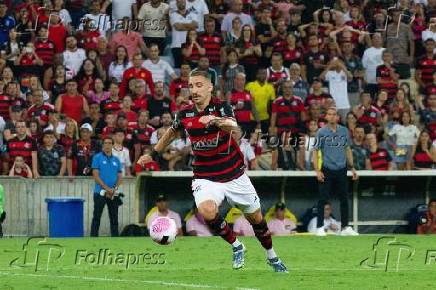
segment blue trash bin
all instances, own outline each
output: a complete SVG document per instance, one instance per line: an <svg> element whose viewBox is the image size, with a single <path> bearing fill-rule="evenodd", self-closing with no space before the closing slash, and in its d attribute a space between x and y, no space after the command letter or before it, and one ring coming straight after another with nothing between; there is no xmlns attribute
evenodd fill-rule
<svg viewBox="0 0 436 290"><path fill-rule="evenodd" d="M48 213L49 237L57 238L64 237L83 237L84 233L83 212L83 199L78 197L53 197L44 199L47 203Z"/></svg>

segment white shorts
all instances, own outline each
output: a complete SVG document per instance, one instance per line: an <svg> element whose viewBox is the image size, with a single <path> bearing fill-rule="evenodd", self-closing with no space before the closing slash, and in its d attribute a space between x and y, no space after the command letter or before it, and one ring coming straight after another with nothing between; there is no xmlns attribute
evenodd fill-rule
<svg viewBox="0 0 436 290"><path fill-rule="evenodd" d="M223 183L210 181L205 179L194 179L192 182L192 188L195 202L198 207L203 201L212 200L219 206L223 201L225 197L230 205L238 208L245 213L253 213L260 208L260 201L255 189L248 176L245 173L238 178L228 182Z"/></svg>

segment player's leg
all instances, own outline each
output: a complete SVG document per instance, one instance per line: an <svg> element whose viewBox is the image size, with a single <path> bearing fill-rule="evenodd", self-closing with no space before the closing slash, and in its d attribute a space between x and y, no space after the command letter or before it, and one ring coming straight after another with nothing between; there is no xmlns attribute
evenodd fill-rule
<svg viewBox="0 0 436 290"><path fill-rule="evenodd" d="M348 186L347 169L343 169L345 170L338 171L336 179L336 186L339 197L340 204L341 224L341 235L346 236L357 236L358 234L353 228L348 225L349 221L349 214L348 191Z"/></svg>
<svg viewBox="0 0 436 290"><path fill-rule="evenodd" d="M111 237L115 237L119 236L118 219L118 211L119 205L117 200L115 199L119 197L115 197L112 201L112 199L106 199L107 204L110 223Z"/></svg>
<svg viewBox="0 0 436 290"><path fill-rule="evenodd" d="M98 237L99 233L100 222L103 210L106 203L105 199L106 198L100 195L94 195L94 205L93 216L91 226L91 236L94 237Z"/></svg>
<svg viewBox="0 0 436 290"><path fill-rule="evenodd" d="M287 268L277 256L273 248L272 237L265 220L261 212L260 200L253 185L247 175L243 174L241 177L226 184L226 196L229 203L241 209L247 219L252 226L256 237L266 251L268 262L276 272L287 272Z"/></svg>
<svg viewBox="0 0 436 290"><path fill-rule="evenodd" d="M195 179L192 184L193 193L198 210L211 230L216 234L220 236L232 246L234 250L237 250L243 246L237 238L233 231L224 219L219 213L218 208L224 199L225 196L222 184L202 179ZM243 266L243 260L237 259L235 263L235 257L234 255L233 264L233 268L238 269Z"/></svg>
<svg viewBox="0 0 436 290"><path fill-rule="evenodd" d="M326 233L324 227L324 207L330 195L330 190L331 192L334 182L334 177L331 172L327 169L322 168L322 171L325 177L324 182L318 182L319 197L318 201L317 210L317 228L316 235L319 236L326 236Z"/></svg>

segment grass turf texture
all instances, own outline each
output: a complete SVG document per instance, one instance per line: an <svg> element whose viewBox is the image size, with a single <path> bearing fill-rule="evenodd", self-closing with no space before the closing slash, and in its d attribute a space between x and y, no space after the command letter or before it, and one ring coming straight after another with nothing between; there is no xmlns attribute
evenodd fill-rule
<svg viewBox="0 0 436 290"><path fill-rule="evenodd" d="M244 269L235 271L231 269L231 248L219 238L178 238L171 246L161 246L154 243L148 238L48 239L48 243L56 245L47 271L47 251L40 250L39 270L35 271L35 266L30 265L35 256L34 246L29 246L27 261L28 267L11 267L10 262L16 258L21 257L14 265L23 265L24 254L22 248L27 239L21 238L8 238L0 239L0 289L195 289L434 289L436 268L436 238L432 236L418 236L397 235L394 244L386 245L388 240L382 240L377 248L378 262L384 263L384 255L389 249L388 267L372 267L374 260L373 246L382 235L364 235L357 237L339 237L331 236L318 238L311 236L277 237L273 239L276 251L290 270L290 274L274 273L265 261L265 253L255 238L241 238L248 250ZM131 265L126 269L125 260L119 259L120 265L92 265L83 262L85 254L98 253L99 249L110 249L110 253L164 253L153 262L165 260L165 264L157 265ZM396 265L399 248L407 249L401 254L398 271ZM60 251L57 245L61 246L64 252L63 257L57 258ZM361 266L361 261L368 257L370 259ZM407 259L410 250L414 250L414 254ZM80 265L74 263L79 255Z"/></svg>

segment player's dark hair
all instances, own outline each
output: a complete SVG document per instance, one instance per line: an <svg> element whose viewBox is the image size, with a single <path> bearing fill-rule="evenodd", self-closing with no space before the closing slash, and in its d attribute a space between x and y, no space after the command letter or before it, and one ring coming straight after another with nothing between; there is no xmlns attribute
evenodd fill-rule
<svg viewBox="0 0 436 290"><path fill-rule="evenodd" d="M208 75L206 71L196 70L194 71L192 71L190 75L190 77L197 77L199 76L204 77L204 78L209 80L210 82Z"/></svg>

